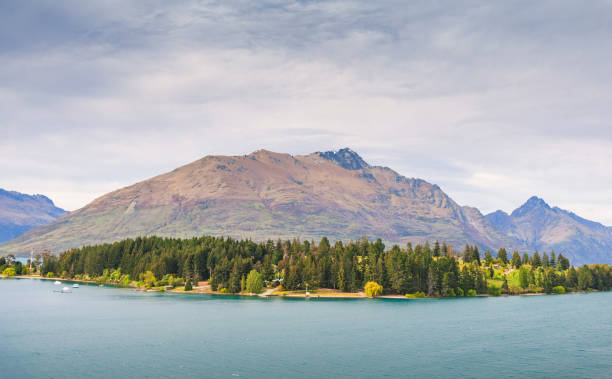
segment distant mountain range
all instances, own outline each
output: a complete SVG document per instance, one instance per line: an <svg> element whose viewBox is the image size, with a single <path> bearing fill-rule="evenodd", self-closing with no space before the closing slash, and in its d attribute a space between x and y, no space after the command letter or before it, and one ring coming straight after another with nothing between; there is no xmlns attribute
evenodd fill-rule
<svg viewBox="0 0 612 379"><path fill-rule="evenodd" d="M497 249L502 246L523 251L554 249L570 258L575 263L603 262L612 263L612 234L611 229L557 208L551 208L538 198L533 198L510 215L500 211L484 216L476 208L460 206L437 186L420 179L407 178L386 167L372 166L350 149L295 156L262 150L243 156L209 156L169 172L102 196L86 206L52 223L30 231L0 247L0 252L26 253L32 247L38 250L45 248L55 252L78 246L112 241L142 235L186 237L205 234L222 235L260 240L282 238L318 239L323 236L340 240L356 239L362 236L379 237L385 241L402 243L437 239L451 243L459 251L466 243L477 244L483 248Z"/></svg>
<svg viewBox="0 0 612 379"><path fill-rule="evenodd" d="M517 241L517 246L530 250L549 251L553 249L557 252L561 252L574 263L612 263L612 229L599 223L584 219L568 211L555 207L551 207L543 200L537 197L532 197L524 204L509 215L499 210L485 216L488 221L499 231Z"/></svg>
<svg viewBox="0 0 612 379"><path fill-rule="evenodd" d="M0 242L8 241L20 235L29 230L50 223L68 212L55 206L53 202L45 196L41 195L28 195L13 191L7 191L0 188Z"/></svg>

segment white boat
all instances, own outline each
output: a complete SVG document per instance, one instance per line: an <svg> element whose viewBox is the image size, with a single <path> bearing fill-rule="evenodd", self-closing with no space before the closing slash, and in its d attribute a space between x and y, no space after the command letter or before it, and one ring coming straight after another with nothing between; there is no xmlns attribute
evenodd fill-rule
<svg viewBox="0 0 612 379"><path fill-rule="evenodd" d="M68 287L63 287L61 291L63 293L70 293L71 291L72 290Z"/></svg>
<svg viewBox="0 0 612 379"><path fill-rule="evenodd" d="M79 288L79 284L75 283L74 285L73 283L73 288Z"/></svg>
<svg viewBox="0 0 612 379"><path fill-rule="evenodd" d="M55 281L54 284L56 285L60 285L63 284L59 281Z"/></svg>

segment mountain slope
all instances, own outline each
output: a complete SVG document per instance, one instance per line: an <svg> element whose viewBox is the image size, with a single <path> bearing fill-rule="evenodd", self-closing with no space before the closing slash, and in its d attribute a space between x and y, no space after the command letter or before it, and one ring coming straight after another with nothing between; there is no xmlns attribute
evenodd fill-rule
<svg viewBox="0 0 612 379"><path fill-rule="evenodd" d="M438 187L419 179L405 178L389 168L371 166L349 148L337 151L294 156L261 150L245 156L209 156L169 172L102 196L83 208L53 223L29 232L8 244L0 246L0 251L23 253L31 247L38 249L46 248L56 252L81 245L112 241L142 235L179 236L185 237L204 234L225 235L257 239L278 238L319 238L324 235L334 239L356 239L364 235L382 238L387 241L400 242L442 239L459 247L468 242L487 247L509 246L511 240L495 230L476 209L459 206Z"/></svg>
<svg viewBox="0 0 612 379"><path fill-rule="evenodd" d="M509 215L502 211L497 211L485 216L490 223L499 231L517 240L528 249L532 250L547 251L553 249L558 253L563 253L573 264L594 263L612 263L612 229L601 224L584 219L568 211L555 207L551 207L543 200L533 196L524 204Z"/></svg>
<svg viewBox="0 0 612 379"><path fill-rule="evenodd" d="M67 213L66 211L55 206L50 199L42 195L28 195L13 191L7 191L0 188L0 242L8 241L18 236L31 229L51 222Z"/></svg>

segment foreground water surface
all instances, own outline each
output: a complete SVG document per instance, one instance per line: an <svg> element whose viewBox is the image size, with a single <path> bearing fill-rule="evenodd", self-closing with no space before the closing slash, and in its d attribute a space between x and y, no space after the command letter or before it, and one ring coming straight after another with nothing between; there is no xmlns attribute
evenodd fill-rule
<svg viewBox="0 0 612 379"><path fill-rule="evenodd" d="M131 378L202 377L431 377L610 377L612 368L612 292L570 295L439 300L339 299L320 300L225 297L202 295L144 293L126 289L82 285L69 294L54 293L57 288L52 281L21 279L0 279L0 376L10 378L34 377L39 378L127 377Z"/></svg>

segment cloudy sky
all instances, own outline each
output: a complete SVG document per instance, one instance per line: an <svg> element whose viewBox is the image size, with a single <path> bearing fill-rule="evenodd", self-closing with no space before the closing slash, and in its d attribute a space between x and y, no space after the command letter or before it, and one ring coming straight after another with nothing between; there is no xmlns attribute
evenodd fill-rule
<svg viewBox="0 0 612 379"><path fill-rule="evenodd" d="M0 2L0 187L27 193L43 193L68 210L76 209L107 192L166 171L210 154L240 155L262 148L295 155L350 146L372 164L388 166L408 177L419 177L439 185L460 204L476 206L484 212L500 209L511 211L532 195L610 226L612 220L612 1L364 1L360 2L202 1L5 1Z"/></svg>

